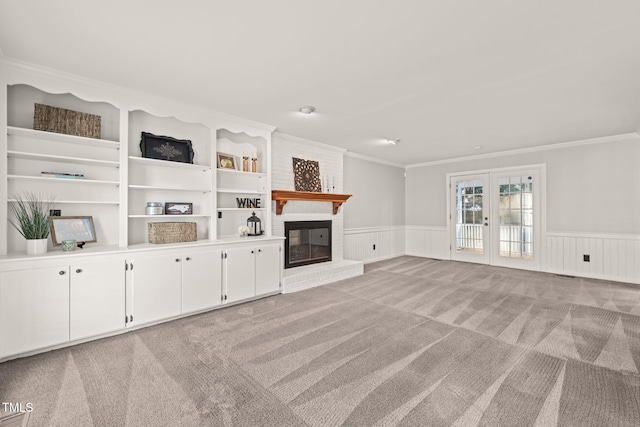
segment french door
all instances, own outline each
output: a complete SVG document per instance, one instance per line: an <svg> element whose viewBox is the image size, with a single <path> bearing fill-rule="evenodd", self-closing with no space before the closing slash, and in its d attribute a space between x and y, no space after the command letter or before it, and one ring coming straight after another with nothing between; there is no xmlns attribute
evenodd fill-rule
<svg viewBox="0 0 640 427"><path fill-rule="evenodd" d="M467 175L450 175L450 226L451 258L455 260L534 270L540 269L542 219L541 198L543 166L513 169L503 169Z"/></svg>
<svg viewBox="0 0 640 427"><path fill-rule="evenodd" d="M453 234L451 238L451 257L455 260L490 264L490 234L489 221L490 213L489 182L490 178L488 173L474 175L452 176L450 181L451 203L451 228Z"/></svg>

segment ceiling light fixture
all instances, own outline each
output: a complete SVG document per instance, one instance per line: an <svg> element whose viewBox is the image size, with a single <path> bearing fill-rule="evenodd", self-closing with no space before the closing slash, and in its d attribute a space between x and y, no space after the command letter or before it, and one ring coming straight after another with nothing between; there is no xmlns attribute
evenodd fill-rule
<svg viewBox="0 0 640 427"><path fill-rule="evenodd" d="M300 112L304 114L311 114L316 111L316 108L312 106L304 106L299 109Z"/></svg>
<svg viewBox="0 0 640 427"><path fill-rule="evenodd" d="M400 141L400 139L387 139L387 142L390 144L394 145L398 145Z"/></svg>

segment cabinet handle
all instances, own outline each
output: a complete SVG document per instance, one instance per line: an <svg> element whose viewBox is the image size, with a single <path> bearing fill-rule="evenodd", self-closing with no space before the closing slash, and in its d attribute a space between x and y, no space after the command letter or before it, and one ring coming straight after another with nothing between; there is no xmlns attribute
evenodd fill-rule
<svg viewBox="0 0 640 427"><path fill-rule="evenodd" d="M251 254L254 254L254 250L253 251L252 249Z"/></svg>
<svg viewBox="0 0 640 427"><path fill-rule="evenodd" d="M258 249L258 252L261 252L261 249Z"/></svg>
<svg viewBox="0 0 640 427"><path fill-rule="evenodd" d="M192 259L190 257L186 257L186 261L190 261Z"/></svg>
<svg viewBox="0 0 640 427"><path fill-rule="evenodd" d="M61 271L59 271L59 275L63 275L67 273L63 270Z"/></svg>
<svg viewBox="0 0 640 427"><path fill-rule="evenodd" d="M180 260L181 259L177 258L176 257L175 262L180 262Z"/></svg>
<svg viewBox="0 0 640 427"><path fill-rule="evenodd" d="M80 273L84 270L81 269L76 269L76 273Z"/></svg>

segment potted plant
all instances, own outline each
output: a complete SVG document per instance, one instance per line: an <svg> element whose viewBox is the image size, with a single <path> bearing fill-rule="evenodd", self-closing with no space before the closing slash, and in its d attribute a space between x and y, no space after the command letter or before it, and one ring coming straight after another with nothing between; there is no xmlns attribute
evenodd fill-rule
<svg viewBox="0 0 640 427"><path fill-rule="evenodd" d="M26 240L26 251L28 255L43 254L47 252L47 240L50 232L49 215L49 211L53 204L49 197L43 194L31 192L25 192L16 196L15 201L9 204L15 220L10 222Z"/></svg>

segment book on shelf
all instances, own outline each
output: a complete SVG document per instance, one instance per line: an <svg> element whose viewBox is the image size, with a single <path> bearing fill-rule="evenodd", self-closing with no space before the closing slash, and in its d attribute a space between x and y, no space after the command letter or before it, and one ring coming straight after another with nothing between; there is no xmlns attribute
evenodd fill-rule
<svg viewBox="0 0 640 427"><path fill-rule="evenodd" d="M42 171L41 173L41 177L54 178L79 179L85 179L84 175L79 173L63 172Z"/></svg>

